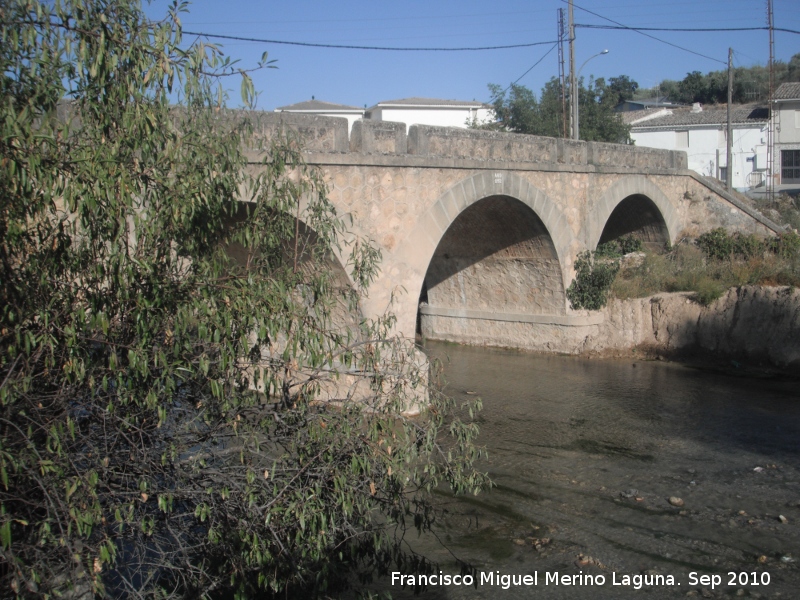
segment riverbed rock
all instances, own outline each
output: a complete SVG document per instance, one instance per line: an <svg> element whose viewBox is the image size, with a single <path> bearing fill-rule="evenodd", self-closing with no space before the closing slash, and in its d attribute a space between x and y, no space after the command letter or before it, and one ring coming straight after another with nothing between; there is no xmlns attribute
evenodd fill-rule
<svg viewBox="0 0 800 600"><path fill-rule="evenodd" d="M683 507L685 503L681 498L675 496L671 496L668 500L669 504L676 507Z"/></svg>

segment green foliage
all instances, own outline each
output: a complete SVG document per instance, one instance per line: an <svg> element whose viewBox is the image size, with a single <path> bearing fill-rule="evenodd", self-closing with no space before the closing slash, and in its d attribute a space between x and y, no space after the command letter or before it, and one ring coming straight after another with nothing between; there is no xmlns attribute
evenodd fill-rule
<svg viewBox="0 0 800 600"><path fill-rule="evenodd" d="M452 401L427 391L428 365L411 344L390 337L391 315L373 322L358 318L357 301L377 269L378 252L360 239L339 248L346 231L327 199L321 174L306 166L293 139L279 135L267 148L256 175L242 149L257 147L255 114L225 110L220 77L242 75L242 102L251 106L255 96L249 76L210 44L183 45L176 3L162 23L148 22L136 1L12 0L2 4L0 159L0 557L0 597L62 597L72 593L116 597L266 597L302 591L330 594L353 579L393 565L410 571L424 565L402 551L403 530L429 527L434 517L428 494L442 483L456 492L474 492L484 485L485 477L473 469L475 426L451 417ZM431 408L413 420L400 415L416 401ZM333 256L345 257L352 286Z"/></svg>
<svg viewBox="0 0 800 600"><path fill-rule="evenodd" d="M644 261L627 267L619 273L612 286L612 292L618 298L645 297L659 292L694 291L699 302L707 304L720 297L728 288L744 285L800 285L800 237L793 233L771 238L760 238L750 235L729 235L723 230L715 230L701 237L706 241L702 244L687 240L670 248L663 254L646 254Z"/></svg>
<svg viewBox="0 0 800 600"><path fill-rule="evenodd" d="M645 249L642 240L632 235L622 237L618 240L621 252L624 255L636 252L641 252Z"/></svg>
<svg viewBox="0 0 800 600"><path fill-rule="evenodd" d="M779 235L773 247L775 252L784 258L797 260L800 259L800 236L795 232L789 232Z"/></svg>
<svg viewBox="0 0 800 600"><path fill-rule="evenodd" d="M728 70L719 70L702 74L699 70L688 73L682 81L663 80L656 88L639 90L638 97L643 98L660 96L675 102L687 104L698 102L705 104L727 103ZM767 101L769 93L769 68L764 66L734 68L733 102L738 104ZM788 63L776 60L773 68L775 86L788 82L797 82L800 78L800 53L794 55Z"/></svg>
<svg viewBox="0 0 800 600"><path fill-rule="evenodd" d="M627 235L599 245L595 253L595 257L616 258L620 258L625 255L635 252L642 252L644 248L642 241L633 235Z"/></svg>
<svg viewBox="0 0 800 600"><path fill-rule="evenodd" d="M724 228L717 228L698 237L696 242L698 247L710 258L719 259L724 259L730 257L734 251L734 240Z"/></svg>
<svg viewBox="0 0 800 600"><path fill-rule="evenodd" d="M575 265L576 276L567 290L567 297L573 309L599 310L607 304L609 290L619 269L619 261L599 258L595 253L584 251L578 255Z"/></svg>
<svg viewBox="0 0 800 600"><path fill-rule="evenodd" d="M493 106L497 122L486 127L528 134L553 137L563 137L565 129L562 108L562 96L561 85L558 79L552 78L543 87L538 102L535 94L524 86L512 84L507 97L501 85L490 84L489 89L494 99ZM613 111L619 97L627 94L638 85L624 76L610 79L611 84L607 86L602 78L585 89L582 79L579 85L581 139L592 141L601 141L617 143L630 143L629 129Z"/></svg>

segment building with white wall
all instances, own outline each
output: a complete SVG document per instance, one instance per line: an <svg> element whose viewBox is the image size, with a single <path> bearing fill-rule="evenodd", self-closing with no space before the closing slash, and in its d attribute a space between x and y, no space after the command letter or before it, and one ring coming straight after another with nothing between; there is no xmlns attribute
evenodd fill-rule
<svg viewBox="0 0 800 600"><path fill-rule="evenodd" d="M348 119L348 130L352 129L353 121L363 118L365 109L357 107L326 102L317 100L312 96L312 100L293 104L276 108L274 112L287 112L313 114L329 117L343 117Z"/></svg>
<svg viewBox="0 0 800 600"><path fill-rule="evenodd" d="M780 191L786 189L800 189L800 82L793 83L784 83L776 90L774 98L775 102L775 156L778 176L776 189Z"/></svg>
<svg viewBox="0 0 800 600"><path fill-rule="evenodd" d="M367 109L365 118L381 121L403 122L408 126L415 124L465 128L475 121L479 124L494 121L494 112L490 106L481 102L422 98L414 97L405 99L382 101Z"/></svg>
<svg viewBox="0 0 800 600"><path fill-rule="evenodd" d="M698 105L685 109L662 109L658 111L640 111L646 114L626 113L626 121L631 124L631 137L637 146L687 151L689 168L700 174L725 181L727 164L726 140L727 134L727 107L706 109ZM744 191L762 186L765 182L768 111L766 107L758 105L738 105L732 107L732 184L735 189Z"/></svg>

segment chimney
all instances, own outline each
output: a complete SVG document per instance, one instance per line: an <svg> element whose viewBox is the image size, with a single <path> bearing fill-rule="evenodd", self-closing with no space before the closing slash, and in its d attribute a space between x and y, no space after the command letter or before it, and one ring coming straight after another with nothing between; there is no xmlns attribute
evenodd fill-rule
<svg viewBox="0 0 800 600"><path fill-rule="evenodd" d="M697 102L696 102L692 104L692 107L691 112L694 113L698 113L703 111L701 103Z"/></svg>

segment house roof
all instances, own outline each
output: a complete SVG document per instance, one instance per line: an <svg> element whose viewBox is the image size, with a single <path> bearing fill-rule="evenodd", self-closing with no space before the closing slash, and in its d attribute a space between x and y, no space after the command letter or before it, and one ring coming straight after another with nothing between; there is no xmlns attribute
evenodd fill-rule
<svg viewBox="0 0 800 600"><path fill-rule="evenodd" d="M316 111L339 112L351 112L356 111L363 112L363 108L348 105L338 104L313 99L311 100L275 108L276 111Z"/></svg>
<svg viewBox="0 0 800 600"><path fill-rule="evenodd" d="M666 129L678 127L688 127L721 126L727 124L727 108L715 108L713 109L705 109L699 112L694 112L690 109L672 110L668 114L632 124L632 131L651 129ZM731 112L731 121L735 124L749 124L761 126L768 121L768 109L761 105L752 104L733 106Z"/></svg>
<svg viewBox="0 0 800 600"><path fill-rule="evenodd" d="M775 100L791 100L800 99L800 82L790 82L781 84L776 91L774 96Z"/></svg>
<svg viewBox="0 0 800 600"><path fill-rule="evenodd" d="M483 102L475 101L467 101L414 97L401 99L382 101L367 110L373 110L377 108L394 107L458 107L481 108L492 108Z"/></svg>
<svg viewBox="0 0 800 600"><path fill-rule="evenodd" d="M642 121L649 120L659 117L671 114L671 111L665 107L656 107L650 108L629 111L624 111L616 113L621 118L623 123L631 125Z"/></svg>

